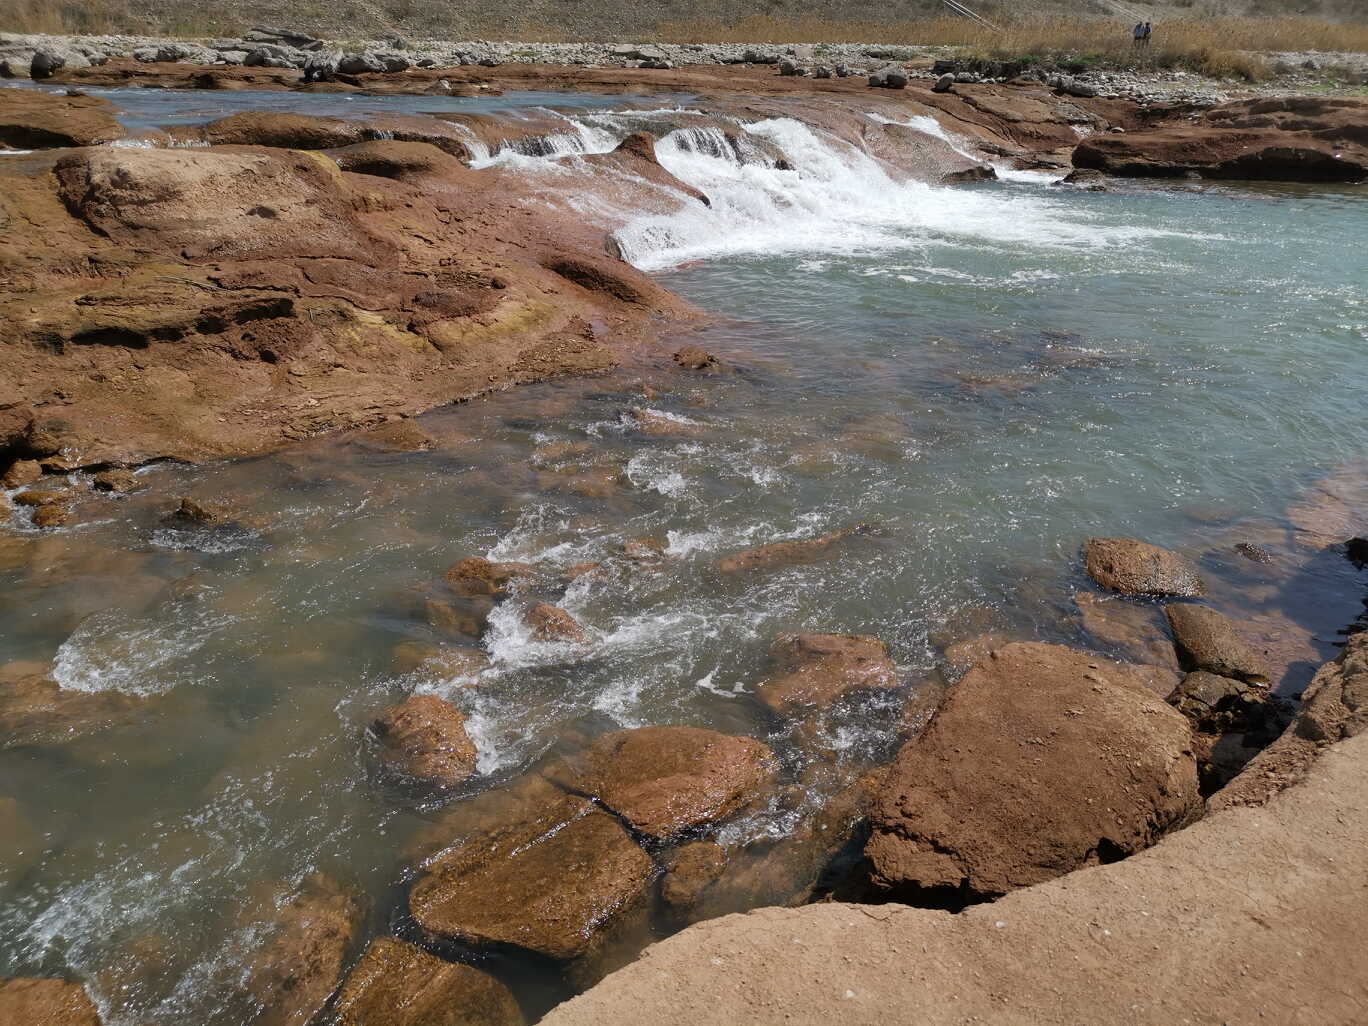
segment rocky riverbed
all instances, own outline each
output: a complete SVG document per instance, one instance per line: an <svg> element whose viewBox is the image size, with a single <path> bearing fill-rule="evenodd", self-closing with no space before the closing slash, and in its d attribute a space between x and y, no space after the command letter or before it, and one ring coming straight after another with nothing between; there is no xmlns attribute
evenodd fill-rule
<svg viewBox="0 0 1368 1026"><path fill-rule="evenodd" d="M801 349L782 324L736 320L685 300L637 264L746 232L796 232L855 179L910 204L1023 182L996 207L955 206L956 218L998 223L1036 215L1034 232L1079 217L1073 248L1110 227L1074 202L1140 197L1215 180L1334 183L1350 205L1368 170L1363 100L1315 97L1136 97L1085 79L901 66L919 54L756 51L675 68L683 53L599 50L602 66L437 54L399 68L308 64L316 41L274 35L238 61L113 46L45 68L40 86L0 90L0 436L8 637L0 673L0 753L15 793L0 795L10 905L0 1019L54 1023L518 1023L593 985L678 928L762 905L855 900L870 923L902 902L978 924L1055 893L1212 837L1236 848L1244 826L1212 811L1261 801L1316 775L1319 755L1363 730L1361 608L1368 500L1359 463L1267 490L1258 514L1165 507L1206 458L1191 442L1129 454L1133 397L1203 383L1205 404L1238 389L1224 444L1245 433L1247 383L1218 360L1003 322L982 338L920 326L911 372L896 348L842 357L829 333ZM120 102L144 84L248 102L130 131ZM1079 430L1051 450L1083 451L1102 434L1098 465L1073 475L1048 462L1015 504L1010 476L1066 418ZM1298 415L1313 447L1358 447L1344 425L1354 394ZM1355 296L1333 285L1323 353L1355 353ZM941 275L900 320L914 323L954 275L887 255L898 275ZM1266 398L1300 371L1293 359L1253 382L1270 416L1305 397ZM563 1013L623 1000L653 955ZM982 465L980 506L922 506L968 487L954 469ZM600 96L595 110L516 100L532 88ZM723 1019L769 1016L732 975ZM1046 292L1045 275L995 285L991 305ZM1345 745L1326 764L1355 780L1362 746ZM1033 239L1009 232L987 248L1021 257ZM754 197L788 184L772 223ZM927 477L906 476L938 449L953 455ZM1219 202L1255 206L1266 194L1216 192ZM282 95L330 112L262 108ZM1145 244L1126 223L1123 252L1138 260ZM1155 237L1210 243L1167 222ZM433 108L364 107L410 97Z"/></svg>

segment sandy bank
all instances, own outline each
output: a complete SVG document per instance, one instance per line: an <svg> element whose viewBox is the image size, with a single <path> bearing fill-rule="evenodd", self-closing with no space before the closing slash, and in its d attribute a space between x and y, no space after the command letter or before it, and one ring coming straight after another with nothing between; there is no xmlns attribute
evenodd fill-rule
<svg viewBox="0 0 1368 1026"><path fill-rule="evenodd" d="M766 909L700 924L649 949L642 958L546 1017L548 1025L642 1021L657 1023L1083 1023L1362 1023L1368 1015L1368 953L1360 942L1368 901L1362 854L1368 844L1368 735L1329 748L1305 779L1261 806L1223 810L1122 863L1084 870L955 915L901 906L815 905L794 909Z"/></svg>

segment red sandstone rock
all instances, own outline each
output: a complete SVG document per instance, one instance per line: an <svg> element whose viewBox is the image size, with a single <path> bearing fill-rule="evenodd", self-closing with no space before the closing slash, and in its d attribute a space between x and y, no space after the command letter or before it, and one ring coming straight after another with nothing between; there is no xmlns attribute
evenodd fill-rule
<svg viewBox="0 0 1368 1026"><path fill-rule="evenodd" d="M1205 587L1196 569L1187 559L1156 546L1130 538L1089 538L1085 545L1085 563L1088 574L1101 586L1126 594L1160 596L1197 597L1204 593Z"/></svg>
<svg viewBox="0 0 1368 1026"><path fill-rule="evenodd" d="M589 635L579 623L566 611L543 601L533 606L524 614L524 621L530 629L532 640L540 642L564 642L574 644L586 644L589 640Z"/></svg>
<svg viewBox="0 0 1368 1026"><path fill-rule="evenodd" d="M113 114L114 106L104 99L90 96L65 96L54 92L0 88L0 146L23 150L99 145L121 138L126 133Z"/></svg>
<svg viewBox="0 0 1368 1026"><path fill-rule="evenodd" d="M457 787L475 772L477 753L464 728L465 716L453 706L434 695L415 695L378 716L372 726L384 746L384 759L390 766L407 776L438 787Z"/></svg>
<svg viewBox="0 0 1368 1026"><path fill-rule="evenodd" d="M596 740L582 755L573 757L548 771L550 778L573 791L594 797L642 833L668 840L688 830L726 818L760 798L773 780L777 766L773 753L763 742L693 727L645 727L610 733Z"/></svg>
<svg viewBox="0 0 1368 1026"><path fill-rule="evenodd" d="M771 655L777 665L777 673L757 688L757 696L774 711L783 715L793 715L809 708L829 706L852 691L894 688L898 683L896 670L883 643L872 636L807 634L780 637L772 646Z"/></svg>
<svg viewBox="0 0 1368 1026"><path fill-rule="evenodd" d="M41 978L13 978L0 981L0 1022L10 1026L100 1026L101 1018L82 985L57 979Z"/></svg>
<svg viewBox="0 0 1368 1026"><path fill-rule="evenodd" d="M343 983L334 1006L335 1026L524 1026L526 1020L511 992L495 978L473 967L440 959L411 944L388 937L373 940Z"/></svg>
<svg viewBox="0 0 1368 1026"><path fill-rule="evenodd" d="M1202 812L1191 731L1183 718L1149 692L1133 668L1063 647L1036 643L1009 644L976 666L953 689L924 732L901 749L870 817L872 834L866 846L875 884L898 896L935 897L952 904L989 899L1099 861L1110 861L1153 844L1160 836L1195 819Z"/></svg>
<svg viewBox="0 0 1368 1026"><path fill-rule="evenodd" d="M718 569L725 573L772 569L787 565L799 565L814 562L828 556L833 546L850 536L863 533L868 529L867 525L857 525L830 532L817 537L773 543L725 557L718 561Z"/></svg>

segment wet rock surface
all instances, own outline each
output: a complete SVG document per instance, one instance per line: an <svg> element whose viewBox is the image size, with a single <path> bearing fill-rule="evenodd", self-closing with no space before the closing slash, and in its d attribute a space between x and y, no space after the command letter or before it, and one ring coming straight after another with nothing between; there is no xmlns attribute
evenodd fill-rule
<svg viewBox="0 0 1368 1026"><path fill-rule="evenodd" d="M409 908L417 924L428 933L478 947L512 945L553 959L568 960L586 955L617 920L645 907L654 863L614 817L596 810L588 799L564 793L549 782L524 784L520 801L473 828L465 838L428 861L410 893Z"/></svg>
<svg viewBox="0 0 1368 1026"><path fill-rule="evenodd" d="M0 748L66 743L82 736L131 721L145 704L141 699L115 691L88 692L63 689L50 677L48 667L37 664L17 662L0 667Z"/></svg>
<svg viewBox="0 0 1368 1026"><path fill-rule="evenodd" d="M372 940L342 985L333 1006L336 1026L524 1026L526 1020L508 988L490 975L474 967L442 960L411 944L391 937Z"/></svg>
<svg viewBox="0 0 1368 1026"><path fill-rule="evenodd" d="M891 895L937 900L953 905L992 898L1096 862L1112 861L1141 849L1196 818L1201 810L1191 732L1185 720L1151 694L1135 669L1059 646L1020 642L1006 646L975 667L956 685L923 734L902 748L870 816L872 834L866 847L875 886Z"/></svg>
<svg viewBox="0 0 1368 1026"><path fill-rule="evenodd" d="M101 1026L101 1017L82 985L57 979L39 978L13 978L0 980L0 1022L38 1026Z"/></svg>
<svg viewBox="0 0 1368 1026"><path fill-rule="evenodd" d="M794 715L807 709L826 707L850 693L868 689L888 689L898 686L898 677L886 646L878 639L870 636L807 634L781 637L772 645L771 656L776 665L776 674L757 687L757 696L772 710L782 715Z"/></svg>
<svg viewBox="0 0 1368 1026"><path fill-rule="evenodd" d="M358 939L364 908L359 896L324 874L314 874L305 880L299 891L281 906L272 926L273 937L250 958L246 970L246 989L261 1010L254 1021L265 1026L305 1026L320 1011L339 981L347 958Z"/></svg>
<svg viewBox="0 0 1368 1026"><path fill-rule="evenodd" d="M777 542L741 552L720 559L717 565L719 570L727 574L753 571L770 570L791 565L802 565L835 555L832 551L837 544L853 536L867 533L868 528L865 524L829 532L816 537Z"/></svg>
<svg viewBox="0 0 1368 1026"><path fill-rule="evenodd" d="M1230 621L1214 609L1187 603L1168 603L1164 611L1172 630L1179 659L1185 669L1191 671L1199 670L1249 683L1268 684L1270 679L1267 663L1240 635Z"/></svg>
<svg viewBox="0 0 1368 1026"><path fill-rule="evenodd" d="M1129 595L1196 597L1204 593L1205 587L1195 567L1183 557L1148 543L1128 538L1089 538L1085 545L1085 564L1088 574L1103 587Z"/></svg>
<svg viewBox="0 0 1368 1026"><path fill-rule="evenodd" d="M777 769L774 753L763 742L693 727L645 727L610 733L596 740L582 755L568 758L564 764L549 771L550 779L572 791L592 797L605 807L623 818L633 829L660 840L670 840L690 830L722 820L764 797Z"/></svg>
<svg viewBox="0 0 1368 1026"><path fill-rule="evenodd" d="M420 782L441 788L457 787L475 773L477 750L465 731L465 716L452 705L433 695L415 695L379 715L372 723L372 729L383 745L383 760L392 770Z"/></svg>

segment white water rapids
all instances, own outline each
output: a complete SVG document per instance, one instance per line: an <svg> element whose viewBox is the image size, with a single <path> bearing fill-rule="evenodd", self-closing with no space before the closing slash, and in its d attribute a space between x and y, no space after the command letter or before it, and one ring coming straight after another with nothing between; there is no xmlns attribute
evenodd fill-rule
<svg viewBox="0 0 1368 1026"><path fill-rule="evenodd" d="M1111 226L1037 187L1052 180L1048 175L997 168L1005 186L947 187L911 180L862 148L789 117L744 122L679 109L564 115L566 131L522 138L493 151L470 135L475 167L513 166L532 176L544 176L548 188L537 202L561 201L606 225L619 255L642 270L660 270L700 260L795 255L847 255L916 250L928 243L962 239L976 246L1098 250L1142 244L1173 233L1150 226ZM584 155L610 153L627 134L655 121L661 129L682 117L715 122L669 129L658 134L655 146L658 162L681 181L707 195L709 204L636 178L630 201L616 200L609 172L583 162ZM897 122L869 113L869 124L896 124L925 136L928 146L949 147L968 159L983 160L929 115ZM643 193L670 192L658 203L642 204ZM573 182L578 169L588 180Z"/></svg>

